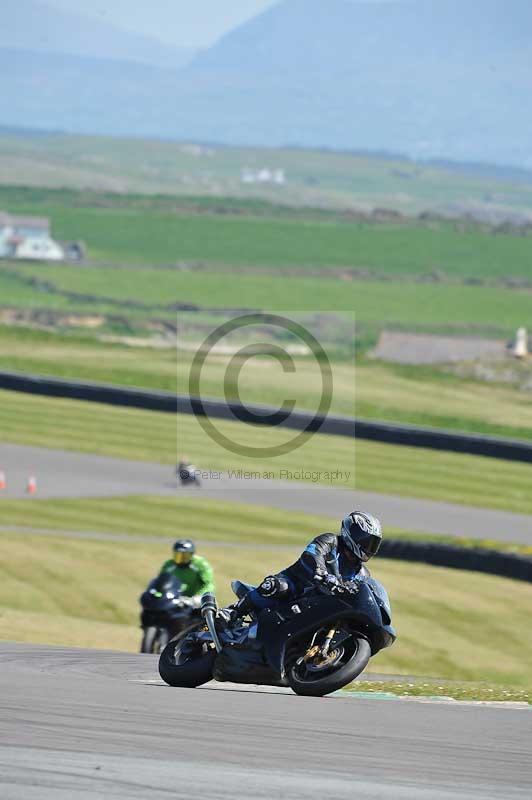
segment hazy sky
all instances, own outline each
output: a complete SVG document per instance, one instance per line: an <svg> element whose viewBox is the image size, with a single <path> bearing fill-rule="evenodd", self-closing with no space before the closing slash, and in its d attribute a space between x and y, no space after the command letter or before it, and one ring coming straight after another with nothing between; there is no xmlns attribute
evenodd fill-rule
<svg viewBox="0 0 532 800"><path fill-rule="evenodd" d="M270 6L274 5L277 0L43 0L47 3L64 9L102 18L120 27L152 35L174 45L197 46L209 45L228 30Z"/></svg>

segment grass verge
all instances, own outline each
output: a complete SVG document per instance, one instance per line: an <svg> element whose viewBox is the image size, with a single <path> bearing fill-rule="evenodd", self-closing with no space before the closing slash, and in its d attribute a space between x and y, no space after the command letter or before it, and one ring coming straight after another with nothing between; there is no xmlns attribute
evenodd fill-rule
<svg viewBox="0 0 532 800"><path fill-rule="evenodd" d="M173 537L177 516L180 525L194 532L195 537L206 542L228 542L246 545L266 544L274 547L301 546L314 531L337 530L338 518L285 511L271 508L184 497L129 496L127 497L75 499L2 500L2 527L11 526L29 533L33 530L120 535L148 538ZM490 540L479 540L441 535L418 533L387 527L386 532L387 538L441 544L448 544L466 549L489 549L532 557L532 546L521 544Z"/></svg>
<svg viewBox="0 0 532 800"><path fill-rule="evenodd" d="M416 533L399 529L387 528L387 532L390 538L415 542L419 542L450 545L469 550L494 550L500 552L532 557L532 546L528 545L503 541L488 539L474 539L466 537L458 537L436 534L420 533Z"/></svg>
<svg viewBox="0 0 532 800"><path fill-rule="evenodd" d="M440 681L426 681L414 683L406 681L367 681L363 679L349 685L344 691L348 691L354 694L371 695L391 694L400 697L420 697L450 699L458 701L526 703L532 705L532 689L521 689L508 686L489 685L482 683L447 683Z"/></svg>

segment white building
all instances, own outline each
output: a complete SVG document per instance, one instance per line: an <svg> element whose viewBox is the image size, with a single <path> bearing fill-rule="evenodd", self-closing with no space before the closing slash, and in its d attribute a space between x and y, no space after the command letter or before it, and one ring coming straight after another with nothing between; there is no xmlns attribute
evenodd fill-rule
<svg viewBox="0 0 532 800"><path fill-rule="evenodd" d="M241 170L241 182L245 184L265 184L284 185L286 182L286 177L284 169L272 169L265 167L258 169L253 169L246 167Z"/></svg>
<svg viewBox="0 0 532 800"><path fill-rule="evenodd" d="M51 238L50 222L47 218L11 215L0 211L0 258L24 259L54 261L60 261L64 259L64 253L62 247Z"/></svg>

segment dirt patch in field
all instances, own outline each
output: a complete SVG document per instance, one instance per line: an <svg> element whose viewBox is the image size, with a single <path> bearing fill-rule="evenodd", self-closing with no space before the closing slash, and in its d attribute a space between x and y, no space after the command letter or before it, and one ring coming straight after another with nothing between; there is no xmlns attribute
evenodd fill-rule
<svg viewBox="0 0 532 800"><path fill-rule="evenodd" d="M469 361L481 358L505 359L508 355L507 341L486 339L477 337L458 337L429 335L388 331L383 331L380 335L377 345L370 355L375 358L391 362L406 364L432 364Z"/></svg>

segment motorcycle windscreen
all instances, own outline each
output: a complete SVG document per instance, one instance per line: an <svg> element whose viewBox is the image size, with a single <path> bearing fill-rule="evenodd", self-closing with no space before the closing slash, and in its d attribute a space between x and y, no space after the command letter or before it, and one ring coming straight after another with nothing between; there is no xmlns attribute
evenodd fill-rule
<svg viewBox="0 0 532 800"><path fill-rule="evenodd" d="M182 595L182 582L176 575L171 572L163 572L151 583L150 588L154 588L164 594L171 593L176 597Z"/></svg>

